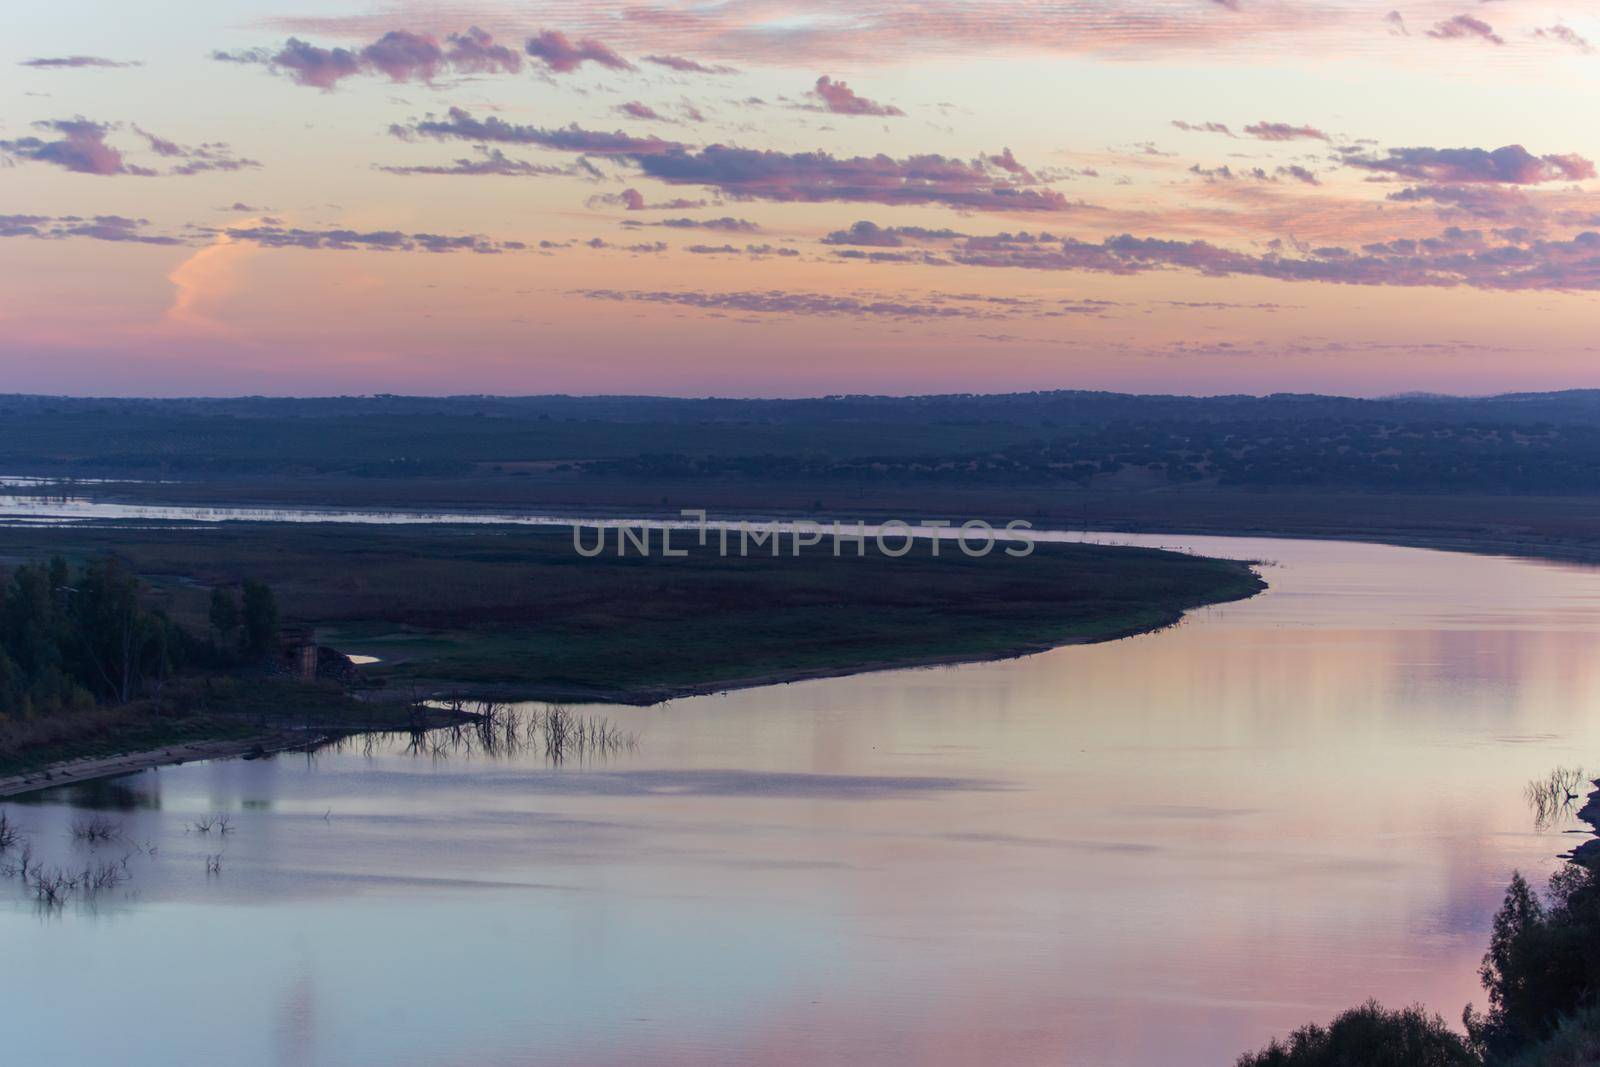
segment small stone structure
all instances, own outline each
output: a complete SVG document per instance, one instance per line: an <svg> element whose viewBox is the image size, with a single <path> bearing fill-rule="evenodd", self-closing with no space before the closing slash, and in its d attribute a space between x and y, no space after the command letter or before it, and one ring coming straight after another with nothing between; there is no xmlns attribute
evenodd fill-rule
<svg viewBox="0 0 1600 1067"><path fill-rule="evenodd" d="M314 630L309 627L286 626L281 628L279 638L280 658L287 674L301 681L313 681L317 675L318 651Z"/></svg>
<svg viewBox="0 0 1600 1067"><path fill-rule="evenodd" d="M275 665L276 673L307 682L322 679L348 684L358 679L358 669L348 657L334 649L316 643L314 628L302 626L284 626L279 631L279 652Z"/></svg>

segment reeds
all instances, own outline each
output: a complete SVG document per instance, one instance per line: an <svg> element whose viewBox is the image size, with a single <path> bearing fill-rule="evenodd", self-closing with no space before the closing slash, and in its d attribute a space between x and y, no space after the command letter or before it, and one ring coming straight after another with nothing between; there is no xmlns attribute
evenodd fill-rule
<svg viewBox="0 0 1600 1067"><path fill-rule="evenodd" d="M1586 778L1581 767L1557 767L1544 777L1530 781L1525 788L1524 795L1533 811L1536 830L1544 830L1557 820L1569 815L1576 807L1580 796L1578 790Z"/></svg>
<svg viewBox="0 0 1600 1067"><path fill-rule="evenodd" d="M79 870L54 867L46 869L38 865L29 866L22 873L23 882L33 893L36 903L45 908L58 908L74 897L86 902L92 902L100 892L114 888L128 878L127 856L119 862L102 862Z"/></svg>
<svg viewBox="0 0 1600 1067"><path fill-rule="evenodd" d="M231 817L225 813L216 813L202 816L192 823L190 828L197 833L208 834L214 830L223 836L232 832Z"/></svg>
<svg viewBox="0 0 1600 1067"><path fill-rule="evenodd" d="M71 826L71 834L74 841L83 842L92 846L115 840L121 837L122 827L101 815L94 815L82 819L74 820Z"/></svg>
<svg viewBox="0 0 1600 1067"><path fill-rule="evenodd" d="M405 752L440 760L456 756L467 758L477 755L499 758L517 757L528 753L541 754L553 764L572 759L605 758L638 749L638 736L600 716L580 716L559 703L528 711L495 701L480 701L472 704L453 696L443 706L459 714L457 722L441 727L414 726L409 730Z"/></svg>

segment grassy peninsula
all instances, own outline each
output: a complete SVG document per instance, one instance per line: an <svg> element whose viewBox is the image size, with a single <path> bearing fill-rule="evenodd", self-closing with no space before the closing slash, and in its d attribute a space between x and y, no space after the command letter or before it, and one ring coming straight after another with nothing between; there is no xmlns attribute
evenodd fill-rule
<svg viewBox="0 0 1600 1067"><path fill-rule="evenodd" d="M1249 597L1265 585L1244 563L1153 550L1085 545L1041 545L1027 557L968 557L949 544L935 558L924 544L901 557L884 556L869 539L866 555L834 554L828 541L793 554L722 555L688 535L673 544L687 555L578 555L569 528L228 524L212 527L83 527L0 529L0 569L63 558L76 567L110 559L137 581L139 603L160 623L162 649L199 648L183 670L159 659L144 666L162 684L100 693L96 704L25 713L7 708L9 749L0 741L0 769L73 755L75 745L96 754L149 742L152 730L185 739L249 734L266 726L388 722L419 693L450 691L485 697L650 703L684 694L892 667L979 660L1030 653L1062 644L1105 640L1164 627L1195 607ZM341 651L379 657L346 692L258 676L203 651L215 644L213 594L250 581L271 587L283 623L314 628L318 640ZM47 738L29 749L15 738Z"/></svg>

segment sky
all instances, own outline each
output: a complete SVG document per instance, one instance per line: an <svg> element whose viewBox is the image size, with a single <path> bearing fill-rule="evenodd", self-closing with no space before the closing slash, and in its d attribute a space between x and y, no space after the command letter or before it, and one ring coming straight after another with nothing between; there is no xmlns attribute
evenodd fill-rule
<svg viewBox="0 0 1600 1067"><path fill-rule="evenodd" d="M1097 389L1149 392L1485 393L1600 386L1594 326L1600 290L1600 127L1588 117L1600 73L1600 9L1536 0L1370 3L1353 0L561 0L557 2L176 0L145 11L113 0L12 0L0 49L0 391L103 395L414 393L608 393L747 396Z"/></svg>

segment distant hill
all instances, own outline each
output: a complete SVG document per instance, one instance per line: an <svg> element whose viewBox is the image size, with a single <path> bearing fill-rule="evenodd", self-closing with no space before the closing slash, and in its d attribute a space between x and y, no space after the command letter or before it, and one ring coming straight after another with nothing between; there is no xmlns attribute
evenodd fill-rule
<svg viewBox="0 0 1600 1067"><path fill-rule="evenodd" d="M562 477L626 479L758 479L766 481L1123 484L1214 482L1221 485L1291 487L1335 486L1404 491L1600 492L1600 390L1469 397L1418 395L1363 399L1307 394L1175 396L1076 391L895 397L858 395L792 399L530 396L100 399L0 395L0 473L190 477L306 475L373 477Z"/></svg>

